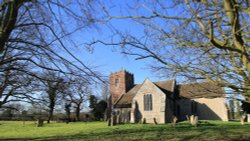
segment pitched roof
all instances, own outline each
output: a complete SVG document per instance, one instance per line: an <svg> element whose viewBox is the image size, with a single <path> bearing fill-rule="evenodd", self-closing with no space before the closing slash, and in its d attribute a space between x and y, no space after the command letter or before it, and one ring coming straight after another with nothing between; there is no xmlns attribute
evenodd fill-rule
<svg viewBox="0 0 250 141"><path fill-rule="evenodd" d="M196 82L198 83L194 83L178 85L179 92L179 96L181 97L188 98L210 98L223 97L225 93L225 91L220 87L216 85L211 82Z"/></svg>
<svg viewBox="0 0 250 141"><path fill-rule="evenodd" d="M136 85L130 90L125 94L121 95L123 96L121 97L120 98L116 103L114 106L116 107L114 108L127 108L131 107L132 103L132 101L137 92L141 86L141 84L138 84Z"/></svg>
<svg viewBox="0 0 250 141"><path fill-rule="evenodd" d="M123 95L122 95L115 105L115 108L127 108L131 107L132 103L132 101L137 92L142 85L143 84L138 84L133 87L133 88ZM154 84L159 88L165 93L168 94L172 94L175 83L175 79L171 80L170 80L154 82L152 83Z"/></svg>
<svg viewBox="0 0 250 141"><path fill-rule="evenodd" d="M173 80L168 80L164 81L152 82L161 89L164 93L168 94L172 94L172 92L174 92L175 79L171 79Z"/></svg>

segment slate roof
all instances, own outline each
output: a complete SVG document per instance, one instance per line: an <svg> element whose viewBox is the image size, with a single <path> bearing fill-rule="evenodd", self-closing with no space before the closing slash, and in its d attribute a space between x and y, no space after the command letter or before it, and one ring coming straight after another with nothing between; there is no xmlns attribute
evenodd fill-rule
<svg viewBox="0 0 250 141"><path fill-rule="evenodd" d="M115 108L130 108L132 104L132 101L137 92L142 85L143 84L138 84L136 85L130 90L125 94L120 97L120 98L115 105ZM155 82L152 82L165 93L168 94L172 94L174 85L175 83L175 79L171 80Z"/></svg>
<svg viewBox="0 0 250 141"><path fill-rule="evenodd" d="M181 97L192 99L195 98L210 98L223 97L225 93L225 92L222 87L220 87L210 82L196 82L198 83L194 83L178 85L179 95Z"/></svg>

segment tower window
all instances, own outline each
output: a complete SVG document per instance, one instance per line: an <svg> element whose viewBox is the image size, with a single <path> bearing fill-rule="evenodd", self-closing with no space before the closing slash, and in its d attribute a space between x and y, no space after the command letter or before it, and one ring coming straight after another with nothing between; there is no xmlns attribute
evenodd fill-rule
<svg viewBox="0 0 250 141"><path fill-rule="evenodd" d="M119 83L119 79L115 79L115 86L117 87Z"/></svg>
<svg viewBox="0 0 250 141"><path fill-rule="evenodd" d="M148 94L144 95L144 110L147 111L152 111L152 94Z"/></svg>

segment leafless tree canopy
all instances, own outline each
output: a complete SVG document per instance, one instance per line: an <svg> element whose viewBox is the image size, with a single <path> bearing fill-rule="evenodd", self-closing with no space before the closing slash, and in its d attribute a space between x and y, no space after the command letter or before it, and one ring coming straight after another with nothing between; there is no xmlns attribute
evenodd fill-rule
<svg viewBox="0 0 250 141"><path fill-rule="evenodd" d="M54 0L0 0L0 75L1 79L0 90L1 88L0 97L0 106L9 101L13 95L18 95L9 93L20 93L15 90L22 88L33 79L43 80L41 75L43 71L52 71L56 73L60 73L66 76L72 75L76 77L81 77L83 81L95 82L102 81L101 75L91 66L88 66L76 57L74 53L79 46L72 38L73 34L96 26L94 25L98 19L98 14L95 8L95 1L74 1L66 0L62 1ZM16 82L20 79L21 82Z"/></svg>
<svg viewBox="0 0 250 141"><path fill-rule="evenodd" d="M46 81L42 81L43 83L43 85L40 85L41 89L39 90L44 94L42 95L41 96L41 100L42 106L43 106L47 107L44 109L47 110L49 114L48 119L48 123L50 123L50 120L53 120L53 116L55 108L55 107L59 102L64 94L65 84L65 82L62 77L61 77L57 74L53 72L44 72L43 75L44 75L44 79L46 79Z"/></svg>
<svg viewBox="0 0 250 141"><path fill-rule="evenodd" d="M81 80L82 79L75 79L71 80L71 82L66 89L67 89L67 93L65 93L65 99L67 99L67 101L71 103L74 109L74 111L76 115L76 121L79 121L80 119L80 112L83 108L88 100L90 95L92 94L91 86L87 83Z"/></svg>
<svg viewBox="0 0 250 141"><path fill-rule="evenodd" d="M114 40L106 41L98 40L88 44L92 46L97 43L101 43L107 45L113 45L122 47L122 53L134 56L139 59L153 58L154 62L151 68L156 71L166 76L179 76L193 80L205 79L221 86L227 87L250 98L250 56L249 58L250 38L250 11L249 2L245 0L201 0L165 1L137 1L133 3L128 3L127 9L122 13L114 13L109 7L104 5L103 11L107 14L106 24L108 24L114 20L131 20L139 25L143 30L143 35L139 36L124 31L113 26L112 30L114 34Z"/></svg>

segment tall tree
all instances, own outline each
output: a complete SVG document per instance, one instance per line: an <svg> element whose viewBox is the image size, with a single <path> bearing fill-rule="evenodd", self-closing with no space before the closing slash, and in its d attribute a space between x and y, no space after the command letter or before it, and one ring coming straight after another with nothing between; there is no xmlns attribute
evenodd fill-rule
<svg viewBox="0 0 250 141"><path fill-rule="evenodd" d="M98 100L96 96L92 95L90 95L89 100L89 107L91 108L91 112L94 116L96 120L104 119L104 115L107 107L107 101L101 100L98 102Z"/></svg>
<svg viewBox="0 0 250 141"><path fill-rule="evenodd" d="M70 118L71 112L71 103L69 102L67 103L65 103L65 110L67 118L67 123L71 121L71 116Z"/></svg>
<svg viewBox="0 0 250 141"><path fill-rule="evenodd" d="M72 81L70 87L69 85L69 89L68 96L70 101L73 105L75 109L76 119L78 121L80 121L80 111L81 111L83 106L88 99L88 98L91 94L90 84L78 78L78 79L73 80L73 83Z"/></svg>
<svg viewBox="0 0 250 141"><path fill-rule="evenodd" d="M97 101L97 99L95 95L90 95L89 100L89 108L94 109L96 107L98 99Z"/></svg>
<svg viewBox="0 0 250 141"><path fill-rule="evenodd" d="M62 1L54 0L1 0L0 5L0 74L6 74L10 70L27 75L34 78L43 79L39 72L47 70L66 75L80 76L84 79L93 81L97 81L101 80L100 75L91 66L87 66L84 62L77 58L74 52L75 47L79 47L79 42L72 41L72 36L77 33L81 32L88 28L92 28L97 20L98 14L95 9L96 9L94 1L70 1L66 0ZM10 65L17 63L30 67L23 67L19 65ZM0 93L0 100L5 94ZM1 102L0 107L5 103Z"/></svg>
<svg viewBox="0 0 250 141"><path fill-rule="evenodd" d="M110 92L109 88L109 84L106 80L105 83L102 83L101 90L101 94L102 98L101 96L102 100L103 100L107 102L108 101Z"/></svg>
<svg viewBox="0 0 250 141"><path fill-rule="evenodd" d="M103 100L100 100L97 104L95 108L94 109L94 115L97 121L98 120L102 120L100 119L104 120L105 114L105 112L107 108L107 101Z"/></svg>
<svg viewBox="0 0 250 141"><path fill-rule="evenodd" d="M45 73L46 82L45 80L44 85L45 95L42 96L42 100L41 102L48 107L48 123L50 123L50 120L53 120L53 116L55 107L58 101L58 99L59 101L61 96L62 98L62 94L59 94L63 91L61 91L63 88L63 81L64 81L61 77L56 74L52 72L47 72L49 73Z"/></svg>
<svg viewBox="0 0 250 141"><path fill-rule="evenodd" d="M153 62L150 67L164 76L177 76L190 81L206 80L223 87L229 88L232 93L244 94L246 101L250 102L250 44L249 40L250 20L249 1L241 0L225 0L221 1L213 0L204 0L194 1L190 0L164 1L146 1L136 1L133 3L128 3L129 7L121 14L112 15L108 6L103 6L107 16L106 22L116 19L131 20L141 26L137 29L142 29L143 35L139 36L132 33L125 32L113 26L112 29L116 40L106 41L97 40L89 44L92 45L99 43L107 45L114 45L122 47L122 53L134 56L138 59L144 59L151 58Z"/></svg>

